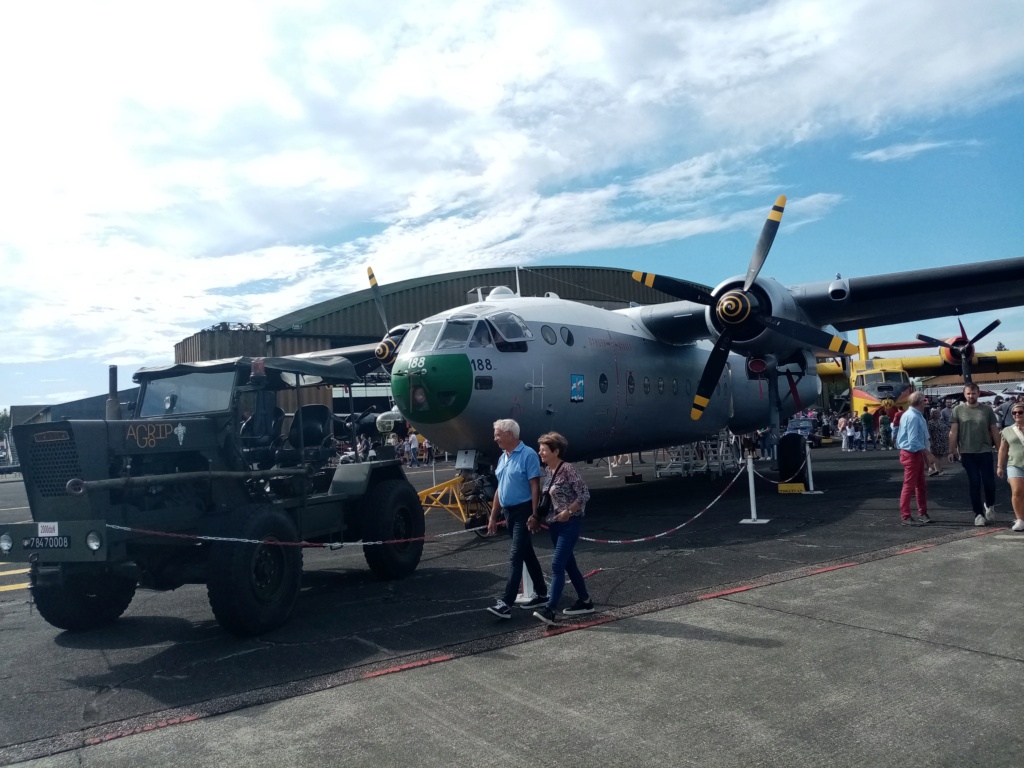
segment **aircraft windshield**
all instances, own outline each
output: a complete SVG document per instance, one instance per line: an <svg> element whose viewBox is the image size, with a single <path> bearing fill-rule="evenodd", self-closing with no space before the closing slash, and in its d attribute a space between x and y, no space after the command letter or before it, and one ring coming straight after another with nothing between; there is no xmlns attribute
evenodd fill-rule
<svg viewBox="0 0 1024 768"><path fill-rule="evenodd" d="M420 328L416 329L415 335L410 344L408 351L413 352L421 352L428 351L433 348L435 342L443 326L443 322L432 322L423 324ZM405 350L405 344L403 344L403 353Z"/></svg>
<svg viewBox="0 0 1024 768"><path fill-rule="evenodd" d="M465 347L470 339L472 329L476 319L472 317L453 317L448 319L434 349L456 349Z"/></svg>
<svg viewBox="0 0 1024 768"><path fill-rule="evenodd" d="M145 417L190 414L230 410L231 396L235 374L234 370L214 373L191 373L176 377L148 380L139 410L139 417Z"/></svg>
<svg viewBox="0 0 1024 768"><path fill-rule="evenodd" d="M883 372L878 372L866 373L864 376L864 383L871 384L894 383L901 383L905 384L909 383L909 375L904 371L887 371Z"/></svg>

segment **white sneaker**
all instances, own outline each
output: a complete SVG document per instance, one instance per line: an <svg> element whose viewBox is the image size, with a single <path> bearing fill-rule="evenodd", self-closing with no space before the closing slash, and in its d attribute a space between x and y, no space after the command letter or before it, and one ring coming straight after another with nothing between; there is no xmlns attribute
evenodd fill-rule
<svg viewBox="0 0 1024 768"><path fill-rule="evenodd" d="M983 527L987 525L986 519L984 515L977 515L975 518L974 525L978 527Z"/></svg>
<svg viewBox="0 0 1024 768"><path fill-rule="evenodd" d="M1019 532L1024 531L1024 520L1020 519L1016 519L1011 529L1013 531Z"/></svg>
<svg viewBox="0 0 1024 768"><path fill-rule="evenodd" d="M984 506L985 514L985 518L989 521L995 520L995 505L989 506L987 504L982 506Z"/></svg>

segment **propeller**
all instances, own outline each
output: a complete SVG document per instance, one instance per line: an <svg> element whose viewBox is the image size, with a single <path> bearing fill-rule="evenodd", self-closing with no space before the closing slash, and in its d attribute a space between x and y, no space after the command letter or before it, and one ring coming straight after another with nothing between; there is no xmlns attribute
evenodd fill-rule
<svg viewBox="0 0 1024 768"><path fill-rule="evenodd" d="M963 380L965 384L972 383L970 367L970 361L973 356L973 348L976 343L1001 324L1001 320L996 319L968 341L967 335L962 322L958 320L960 331L959 339L952 343L921 334L917 334L916 338L921 341L951 350L954 357L960 359Z"/></svg>
<svg viewBox="0 0 1024 768"><path fill-rule="evenodd" d="M368 267L367 270L372 294L375 305L384 325L386 334L390 329L387 320L382 298L382 294L374 274L372 267Z"/></svg>
<svg viewBox="0 0 1024 768"><path fill-rule="evenodd" d="M806 346L824 349L839 355L851 355L857 353L857 347L837 336L799 322L771 315L762 310L758 297L751 290L765 262L778 230L786 202L786 195L779 195L766 220L750 260L742 288L729 290L717 297L701 285L668 277L639 272L631 273L634 280L680 299L714 307L716 316L721 324L721 332L706 363L697 387L691 412L691 418L698 421L707 406L726 364L734 338L754 324L795 340Z"/></svg>
<svg viewBox="0 0 1024 768"><path fill-rule="evenodd" d="M367 271L374 303L385 327L385 336L375 351L375 356L379 363L390 373L396 359L399 346L406 333L414 326L408 324L400 325L393 328L389 327L382 298L382 294L374 274L372 267L368 267Z"/></svg>

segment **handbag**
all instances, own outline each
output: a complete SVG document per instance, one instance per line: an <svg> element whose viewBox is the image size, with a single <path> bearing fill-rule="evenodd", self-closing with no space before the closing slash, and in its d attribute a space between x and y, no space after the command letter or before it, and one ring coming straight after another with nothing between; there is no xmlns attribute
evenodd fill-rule
<svg viewBox="0 0 1024 768"><path fill-rule="evenodd" d="M553 485L558 473L561 469L564 462L561 462L553 475L547 491L546 489L542 494L539 500L536 513L539 518L544 519L553 512L553 506L550 494L550 489Z"/></svg>

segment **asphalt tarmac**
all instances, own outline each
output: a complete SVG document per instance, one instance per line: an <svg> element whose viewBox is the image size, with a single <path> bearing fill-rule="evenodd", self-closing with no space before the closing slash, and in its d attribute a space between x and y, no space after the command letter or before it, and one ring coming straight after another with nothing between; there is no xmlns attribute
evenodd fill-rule
<svg viewBox="0 0 1024 768"><path fill-rule="evenodd" d="M499 621L484 611L503 583L507 538L488 541L467 533L431 541L416 575L399 583L374 581L355 552L307 552L303 594L290 624L258 640L239 641L224 634L212 619L201 587L140 595L114 628L78 635L58 632L30 612L26 593L0 592L1 673L6 695L0 708L0 765L39 757L32 765L528 765L1019 765L1022 752L1016 709L1024 687L1023 619L1014 599L1021 578L1024 537L1008 532L1008 488L999 484L999 525L976 529L967 508L966 481L958 467L929 481L932 526L901 528L896 504L902 474L894 452L846 454L831 445L813 452L817 495L781 495L765 480L756 480L758 515L766 525L740 524L751 515L744 475L708 511L669 536L632 544L581 543L576 552L599 611L551 632L521 609L512 621ZM725 490L730 478L661 478L646 464L643 483L624 485L621 468L609 479L605 467L583 470L593 492L585 534L598 539L646 538L685 523ZM459 531L459 522L437 509L428 515L428 535ZM19 514L14 484L0 484L0 515L15 520ZM421 488L431 481L429 469L411 473ZM536 538L543 562L551 543Z"/></svg>

